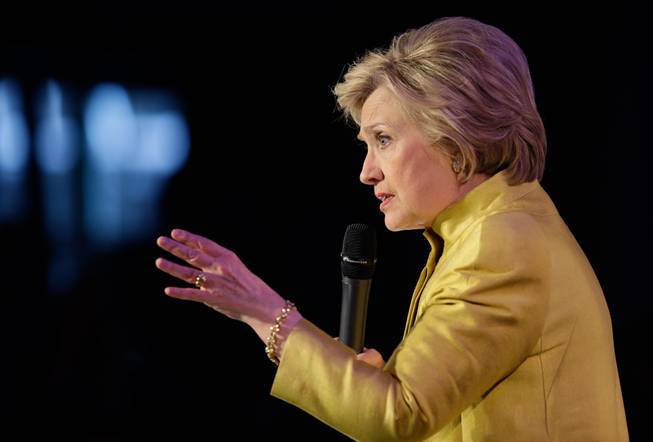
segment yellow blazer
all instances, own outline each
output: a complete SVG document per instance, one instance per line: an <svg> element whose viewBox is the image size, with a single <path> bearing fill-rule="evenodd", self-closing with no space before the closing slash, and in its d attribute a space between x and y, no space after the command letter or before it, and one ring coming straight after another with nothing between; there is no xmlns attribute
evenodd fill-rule
<svg viewBox="0 0 653 442"><path fill-rule="evenodd" d="M598 281L586 257L538 181L509 186L504 172L500 171L443 211L424 234L433 247L412 298L404 337L382 370L356 360L354 352L303 318L288 336L270 394L301 408L341 432L359 441L624 441L629 439L614 351L610 316Z"/></svg>

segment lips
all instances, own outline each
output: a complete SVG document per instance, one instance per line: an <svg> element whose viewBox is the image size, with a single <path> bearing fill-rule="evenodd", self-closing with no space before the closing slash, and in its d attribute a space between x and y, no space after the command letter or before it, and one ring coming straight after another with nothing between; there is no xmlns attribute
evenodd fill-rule
<svg viewBox="0 0 653 442"><path fill-rule="evenodd" d="M380 209L383 209L387 207L391 202L393 198L394 197L389 197L384 200L383 201L380 205Z"/></svg>
<svg viewBox="0 0 653 442"><path fill-rule="evenodd" d="M383 193L377 193L376 196L380 201L381 199L380 209L383 209L389 205L394 197L394 195L389 193L385 193L381 192Z"/></svg>

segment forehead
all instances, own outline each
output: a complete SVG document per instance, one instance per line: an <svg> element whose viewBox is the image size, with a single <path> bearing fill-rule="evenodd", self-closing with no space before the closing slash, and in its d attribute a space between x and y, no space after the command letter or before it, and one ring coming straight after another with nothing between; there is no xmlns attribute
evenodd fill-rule
<svg viewBox="0 0 653 442"><path fill-rule="evenodd" d="M401 104L395 94L388 88L384 86L380 86L371 93L365 101L361 109L361 128L381 121L376 120L385 120L390 119L397 120L403 118L403 114Z"/></svg>
<svg viewBox="0 0 653 442"><path fill-rule="evenodd" d="M366 133L373 133L374 129L385 127L400 131L411 125L409 119L406 117L401 103L395 94L388 88L384 86L380 86L370 94L363 104L361 111L360 131L357 138L363 141Z"/></svg>

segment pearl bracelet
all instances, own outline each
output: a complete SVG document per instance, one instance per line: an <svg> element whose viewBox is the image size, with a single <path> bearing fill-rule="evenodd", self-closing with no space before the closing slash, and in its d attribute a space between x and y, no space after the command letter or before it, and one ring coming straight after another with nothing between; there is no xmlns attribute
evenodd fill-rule
<svg viewBox="0 0 653 442"><path fill-rule="evenodd" d="M286 304L282 309L280 314L275 318L275 324L270 327L270 334L267 340L265 351L269 359L278 366L280 361L277 355L277 334L281 331L281 326L286 319L291 311L296 308L295 304L292 301L286 300Z"/></svg>

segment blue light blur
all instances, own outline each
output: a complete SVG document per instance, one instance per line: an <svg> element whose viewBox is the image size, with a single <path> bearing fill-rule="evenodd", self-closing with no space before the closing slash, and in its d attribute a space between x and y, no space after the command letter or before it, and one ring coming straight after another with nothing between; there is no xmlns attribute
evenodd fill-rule
<svg viewBox="0 0 653 442"><path fill-rule="evenodd" d="M117 83L102 83L91 89L81 109L70 93L57 81L50 79L45 82L35 101L33 143L36 172L41 175L34 182L40 184L39 200L42 204L43 224L52 254L48 272L48 288L53 293L67 293L73 288L83 270L83 258L100 250L112 249L134 242L150 241L158 229L160 200L169 178L183 168L189 156L190 142L188 126L173 95L161 90L132 91ZM0 79L0 223L17 221L30 200L27 196L30 167L30 130L26 119L19 83L10 79ZM82 110L81 123L75 116Z"/></svg>
<svg viewBox="0 0 653 442"><path fill-rule="evenodd" d="M85 232L93 244L103 247L112 247L121 243L147 237L155 231L160 197L167 179L182 168L189 154L190 143L187 125L170 95L161 91L142 91L131 95L123 86L108 83L99 85L90 93L84 116L89 159L84 175L85 187Z"/></svg>
<svg viewBox="0 0 653 442"><path fill-rule="evenodd" d="M139 146L135 158L130 164L130 169L161 175L169 176L177 172L186 162L189 151L189 136L185 120L178 112L165 110L167 111L145 113L138 115L139 139Z"/></svg>
<svg viewBox="0 0 653 442"><path fill-rule="evenodd" d="M42 90L36 102L37 119L36 124L35 151L36 161L42 173L41 184L44 224L45 229L52 248L52 254L48 276L48 284L52 292L63 292L71 288L79 275L80 268L81 252L78 242L78 230L77 215L80 205L77 199L75 169L80 160L79 130L75 121L66 107L64 90L55 80L48 80Z"/></svg>
<svg viewBox="0 0 653 442"><path fill-rule="evenodd" d="M137 123L131 101L125 88L119 85L106 83L94 88L88 99L84 115L84 122L88 149L93 166L104 172L118 172L124 169L128 162L132 160L137 147Z"/></svg>
<svg viewBox="0 0 653 442"><path fill-rule="evenodd" d="M17 83L11 79L0 79L0 222L8 221L20 217L27 205L25 179L28 170L29 152L29 134L26 120L23 111L21 92Z"/></svg>
<svg viewBox="0 0 653 442"><path fill-rule="evenodd" d="M8 79L0 80L0 174L21 174L25 173L29 155L29 134L22 107L22 100L19 88L15 81Z"/></svg>
<svg viewBox="0 0 653 442"><path fill-rule="evenodd" d="M56 82L50 79L46 85L41 96L40 102L37 106L39 114L36 130L35 151L37 163L45 174L63 174L71 172L78 162L80 152L78 130L74 120L64 111L64 103L62 87Z"/></svg>

